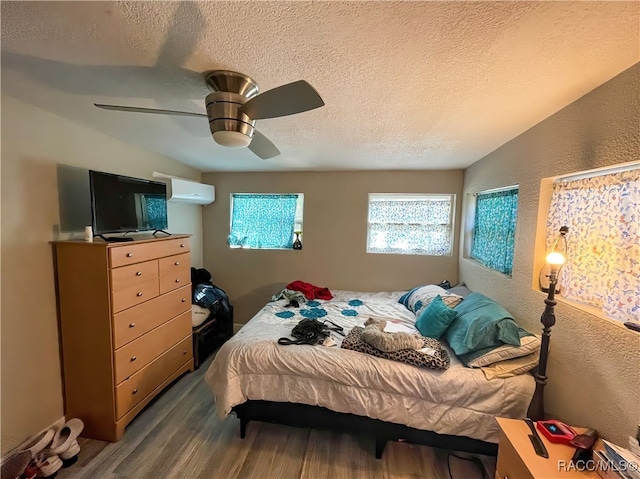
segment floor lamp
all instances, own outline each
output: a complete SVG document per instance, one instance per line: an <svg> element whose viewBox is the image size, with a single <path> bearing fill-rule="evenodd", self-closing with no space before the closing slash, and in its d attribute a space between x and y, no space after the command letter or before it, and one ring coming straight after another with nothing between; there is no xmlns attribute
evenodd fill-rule
<svg viewBox="0 0 640 479"><path fill-rule="evenodd" d="M565 261L566 249L566 240L565 236L568 231L568 227L564 226L560 230L560 235L554 244L552 250L546 257L546 262L549 267L549 286L546 299L544 301L546 305L541 317L541 322L543 326L540 355L539 363L534 376L536 384L535 392L528 411L528 416L535 421L544 420L544 388L547 383L546 369L547 365L549 343L551 331L551 327L555 324L556 320L554 310L556 303L555 296L558 277L558 273ZM557 244L562 241L564 248L564 253L557 251Z"/></svg>

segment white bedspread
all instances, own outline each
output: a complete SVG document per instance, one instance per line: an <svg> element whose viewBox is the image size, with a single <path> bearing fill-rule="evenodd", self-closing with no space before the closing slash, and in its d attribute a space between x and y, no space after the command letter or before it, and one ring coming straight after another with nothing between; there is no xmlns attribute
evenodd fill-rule
<svg viewBox="0 0 640 479"><path fill-rule="evenodd" d="M527 374L505 379L486 380L482 370L465 368L450 350L451 366L447 371L434 371L335 347L298 345L284 346L277 344L277 339L287 335L302 317L299 311L313 309L310 314L328 314L320 319L330 319L345 328L345 334L355 325L362 325L368 315L398 318L405 324L413 327L415 316L397 301L402 292L372 293L334 291L334 300L301 305L300 309L284 308L285 300L269 303L234 336L221 347L205 377L216 398L218 415L225 417L233 407L248 400L262 400L300 403L325 407L334 411L365 416L443 434L463 436L498 443L498 427L493 417L524 418L535 387L533 377ZM295 316L288 318L277 317L290 310ZM343 337L332 334L338 345Z"/></svg>

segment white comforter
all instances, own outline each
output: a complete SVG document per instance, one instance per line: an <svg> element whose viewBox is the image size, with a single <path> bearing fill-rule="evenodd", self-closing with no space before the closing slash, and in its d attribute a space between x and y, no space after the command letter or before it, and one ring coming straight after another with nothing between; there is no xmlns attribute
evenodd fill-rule
<svg viewBox="0 0 640 479"><path fill-rule="evenodd" d="M269 303L234 336L221 347L205 377L216 398L218 415L225 417L234 406L249 400L262 400L299 403L322 406L334 411L359 415L443 434L464 436L494 443L498 442L498 427L493 417L524 418L535 387L533 377L527 374L505 379L486 380L482 370L465 368L450 350L451 366L447 371L434 371L335 347L298 345L284 346L277 344L277 339L287 335L302 317L301 310L327 315L319 319L330 319L345 328L345 333L356 325L362 325L369 315L397 318L412 328L415 320L414 314L396 301L403 292L373 293L334 291L334 300L301 305L300 309L284 308L285 300ZM289 318L278 317L276 313L286 316L285 310L296 314ZM332 334L338 345L343 337Z"/></svg>

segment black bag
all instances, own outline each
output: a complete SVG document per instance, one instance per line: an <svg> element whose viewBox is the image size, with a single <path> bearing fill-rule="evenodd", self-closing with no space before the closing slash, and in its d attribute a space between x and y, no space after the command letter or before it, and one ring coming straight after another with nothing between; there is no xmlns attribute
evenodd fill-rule
<svg viewBox="0 0 640 479"><path fill-rule="evenodd" d="M330 328L325 324L317 320L304 318L293 329L291 335L297 339L293 340L286 338L279 338L278 343L282 345L303 344L315 345L324 341L330 334Z"/></svg>
<svg viewBox="0 0 640 479"><path fill-rule="evenodd" d="M221 289L214 285L200 284L195 287L193 295L193 302L201 307L210 308L218 301L223 300L224 302L229 303L228 295Z"/></svg>

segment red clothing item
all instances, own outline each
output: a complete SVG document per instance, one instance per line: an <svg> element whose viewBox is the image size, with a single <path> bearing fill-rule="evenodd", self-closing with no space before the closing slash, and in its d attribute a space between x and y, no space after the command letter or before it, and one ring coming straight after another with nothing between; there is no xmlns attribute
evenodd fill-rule
<svg viewBox="0 0 640 479"><path fill-rule="evenodd" d="M295 281L286 285L286 289L298 291L302 292L308 300L317 299L329 300L333 298L332 294L328 288L323 288L307 283L300 281Z"/></svg>

